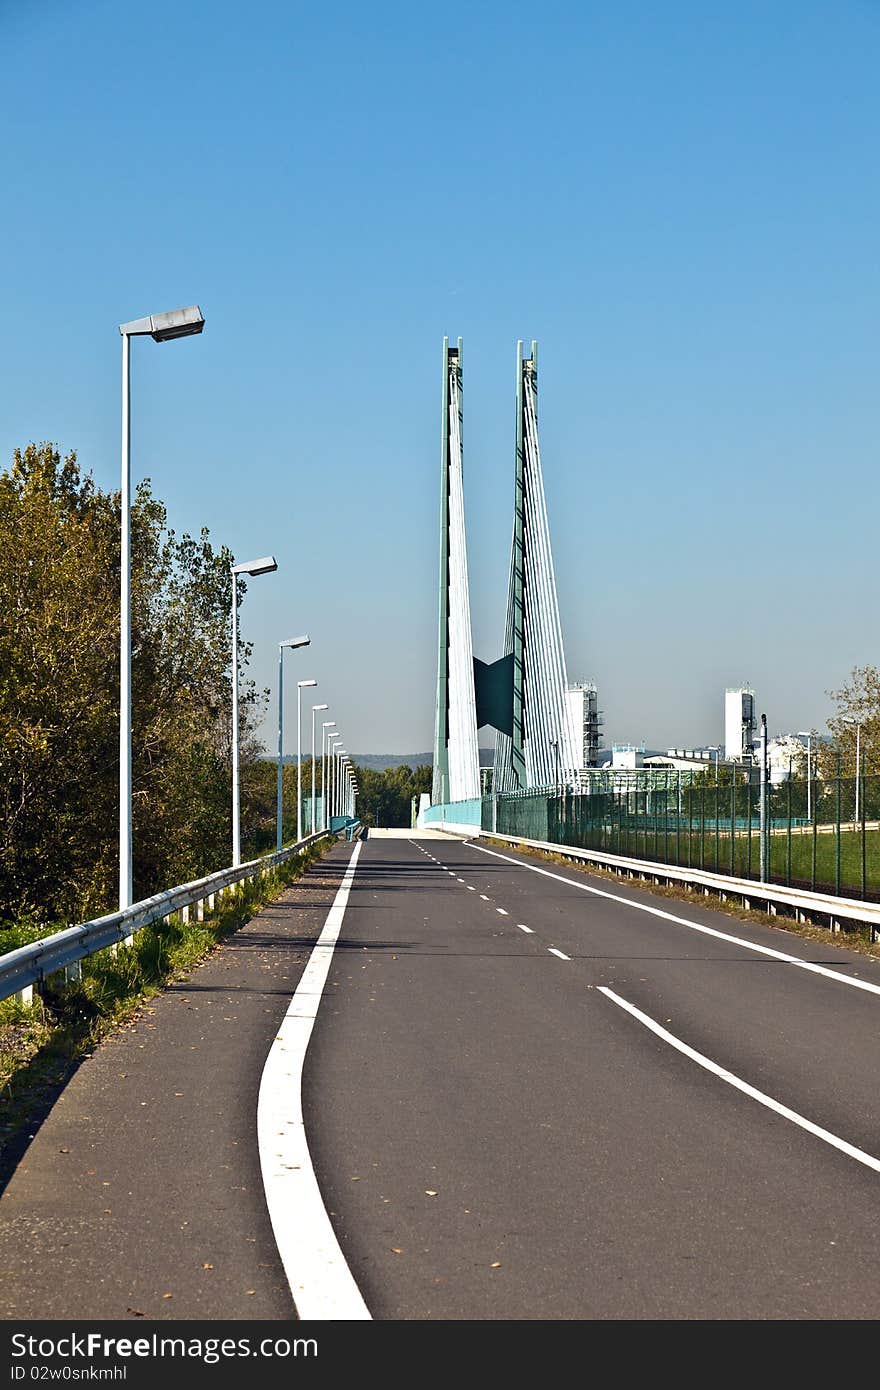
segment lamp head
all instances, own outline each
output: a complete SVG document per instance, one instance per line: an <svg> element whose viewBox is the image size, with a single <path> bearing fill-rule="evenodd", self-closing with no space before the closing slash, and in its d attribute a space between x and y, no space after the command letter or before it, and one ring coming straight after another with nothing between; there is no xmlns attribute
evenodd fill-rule
<svg viewBox="0 0 880 1390"><path fill-rule="evenodd" d="M120 325L119 330L122 335L133 336L152 336L157 343L201 333L204 327L205 320L198 305L188 307L160 313Z"/></svg>
<svg viewBox="0 0 880 1390"><path fill-rule="evenodd" d="M277 562L273 556L269 555L255 560L238 564L231 567L231 573L236 574L245 574L253 576L277 570Z"/></svg>
<svg viewBox="0 0 880 1390"><path fill-rule="evenodd" d="M307 634L298 637L284 640L279 643L279 647L296 648L306 646L310 644L310 638Z"/></svg>

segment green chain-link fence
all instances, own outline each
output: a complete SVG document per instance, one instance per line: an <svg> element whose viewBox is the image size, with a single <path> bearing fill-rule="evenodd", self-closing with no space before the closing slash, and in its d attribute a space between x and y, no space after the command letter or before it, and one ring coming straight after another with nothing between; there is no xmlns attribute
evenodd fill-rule
<svg viewBox="0 0 880 1390"><path fill-rule="evenodd" d="M695 773L656 769L594 775L589 790L575 793L532 792L483 798L483 830L749 878L760 879L760 789L758 769L735 770L725 767L719 772ZM770 882L880 902L880 775L790 778L767 787L768 861Z"/></svg>

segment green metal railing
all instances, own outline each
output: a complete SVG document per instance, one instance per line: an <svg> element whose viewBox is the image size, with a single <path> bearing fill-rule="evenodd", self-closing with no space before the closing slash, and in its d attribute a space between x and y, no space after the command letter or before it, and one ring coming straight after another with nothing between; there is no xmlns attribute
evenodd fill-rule
<svg viewBox="0 0 880 1390"><path fill-rule="evenodd" d="M719 774L658 769L632 771L624 777L599 773L587 791L556 793L553 789L483 798L482 830L753 879L760 879L760 786L757 768L736 771L724 766ZM766 788L767 882L880 902L880 775L791 778Z"/></svg>

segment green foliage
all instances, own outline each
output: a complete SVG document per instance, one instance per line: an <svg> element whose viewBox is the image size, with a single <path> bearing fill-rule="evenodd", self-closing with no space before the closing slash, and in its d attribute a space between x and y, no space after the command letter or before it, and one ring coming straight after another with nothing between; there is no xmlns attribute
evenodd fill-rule
<svg viewBox="0 0 880 1390"><path fill-rule="evenodd" d="M431 792L432 770L430 765L422 765L414 769L404 764L386 768L382 772L356 765L356 772L359 788L357 807L359 817L368 826L376 825L385 828L411 826L412 798L423 792Z"/></svg>
<svg viewBox="0 0 880 1390"><path fill-rule="evenodd" d="M838 752L844 774L854 775L856 758L856 724L848 721L858 720L861 725L859 750L863 769L868 774L880 774L880 668L869 665L853 668L850 679L841 689L830 693L837 704L837 713L827 722L834 743L819 748L820 765L828 776L834 776Z"/></svg>
<svg viewBox="0 0 880 1390"><path fill-rule="evenodd" d="M0 542L5 558L0 581L0 921L63 925L113 908L116 897L118 843L120 496L100 491L70 452L64 459L53 445L31 445L15 454L12 467L0 475ZM218 867L229 860L231 690L228 653L231 554L212 547L207 534L177 537L167 526L166 510L145 481L139 486L132 508L132 627L134 890L136 899ZM251 685L243 695L244 760L256 754L247 737L259 697Z"/></svg>

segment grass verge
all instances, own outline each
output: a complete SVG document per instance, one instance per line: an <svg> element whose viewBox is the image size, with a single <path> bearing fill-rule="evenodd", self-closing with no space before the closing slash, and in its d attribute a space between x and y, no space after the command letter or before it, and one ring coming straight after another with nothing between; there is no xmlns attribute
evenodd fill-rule
<svg viewBox="0 0 880 1390"><path fill-rule="evenodd" d="M485 842L503 850L510 851L557 865L585 876L605 878L647 894L684 901L747 922L757 922L792 933L815 942L849 950L880 960L880 943L870 943L859 930L843 930L839 933L785 916L742 907L731 901L724 901L714 894L708 896L683 886L650 884L637 879L624 879L614 871L597 865L581 863L563 855L522 846L512 846L504 842L487 837Z"/></svg>
<svg viewBox="0 0 880 1390"><path fill-rule="evenodd" d="M13 999L0 1001L0 1192L4 1187L29 1140L77 1066L107 1034L131 1017L141 1004L204 959L217 944L248 921L261 908L275 898L334 842L325 840L304 850L262 878L246 882L218 901L214 912L202 922L183 923L177 916L141 929L134 937L132 947L98 952L82 961L82 980L64 985L62 975L47 981L33 1005L24 1005Z"/></svg>

